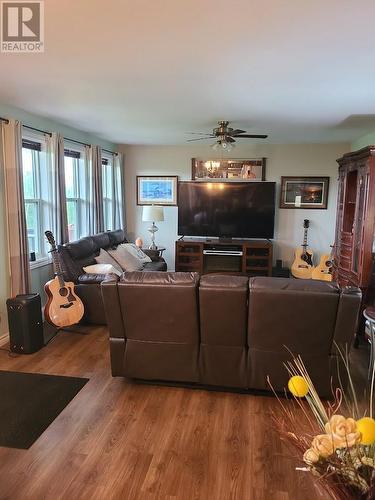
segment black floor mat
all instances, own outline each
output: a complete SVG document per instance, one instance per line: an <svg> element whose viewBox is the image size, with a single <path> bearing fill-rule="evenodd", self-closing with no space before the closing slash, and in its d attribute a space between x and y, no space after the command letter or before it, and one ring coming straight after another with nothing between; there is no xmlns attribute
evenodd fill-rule
<svg viewBox="0 0 375 500"><path fill-rule="evenodd" d="M84 386L87 382L88 378L83 378L4 371L0 371L0 446L13 448L28 449L69 403Z"/></svg>

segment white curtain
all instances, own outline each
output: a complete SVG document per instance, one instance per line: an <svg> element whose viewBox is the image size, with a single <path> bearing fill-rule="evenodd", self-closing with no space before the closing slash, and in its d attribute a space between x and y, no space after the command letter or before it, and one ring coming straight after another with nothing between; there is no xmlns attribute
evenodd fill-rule
<svg viewBox="0 0 375 500"><path fill-rule="evenodd" d="M114 154L113 165L113 175L114 189L113 212L113 229L125 229L126 214L125 213L125 185L124 158L122 153Z"/></svg>
<svg viewBox="0 0 375 500"><path fill-rule="evenodd" d="M17 120L9 120L9 123L2 123L1 128L0 153L5 182L5 197L7 228L8 249L9 255L10 287L10 292L12 296L19 294L29 293L31 280L30 276L29 255L23 187L22 156L22 124Z"/></svg>
<svg viewBox="0 0 375 500"><path fill-rule="evenodd" d="M47 137L47 152L49 165L49 169L51 177L51 200L53 208L51 212L52 216L51 225L51 230L53 233L58 244L63 244L69 241L68 226L66 201L65 182L64 153L64 139L62 135L57 133L52 133L53 136Z"/></svg>
<svg viewBox="0 0 375 500"><path fill-rule="evenodd" d="M87 148L87 160L89 163L90 182L89 187L90 201L89 234L95 234L104 231L103 195L102 182L102 152L99 146L92 145Z"/></svg>

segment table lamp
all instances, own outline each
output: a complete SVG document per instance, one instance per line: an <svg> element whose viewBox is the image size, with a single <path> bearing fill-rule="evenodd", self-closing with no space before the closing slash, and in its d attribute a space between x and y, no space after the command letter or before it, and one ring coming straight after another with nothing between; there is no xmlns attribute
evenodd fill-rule
<svg viewBox="0 0 375 500"><path fill-rule="evenodd" d="M164 212L162 206L156 206L152 205L143 207L142 220L144 222L152 222L152 226L148 228L151 236L151 244L149 249L156 250L157 248L155 241L155 234L158 230L158 228L155 224L155 221L164 221Z"/></svg>

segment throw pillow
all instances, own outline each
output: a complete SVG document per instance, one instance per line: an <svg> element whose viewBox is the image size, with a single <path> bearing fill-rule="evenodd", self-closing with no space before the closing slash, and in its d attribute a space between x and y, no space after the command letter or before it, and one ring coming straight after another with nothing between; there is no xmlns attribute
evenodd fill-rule
<svg viewBox="0 0 375 500"><path fill-rule="evenodd" d="M121 267L117 261L105 250L101 249L99 254L96 258L95 256L95 261L99 264L110 264L120 273L124 272L123 271Z"/></svg>
<svg viewBox="0 0 375 500"><path fill-rule="evenodd" d="M125 244L121 244L121 246L126 248L129 253L130 253L139 259L143 263L152 262L152 259L143 252L141 248L140 249L137 245L130 243L123 243Z"/></svg>
<svg viewBox="0 0 375 500"><path fill-rule="evenodd" d="M123 272L121 272L112 265L110 264L96 264L84 267L83 268L83 269L85 273L101 274L110 274L112 273L121 276Z"/></svg>
<svg viewBox="0 0 375 500"><path fill-rule="evenodd" d="M115 250L109 250L109 254L114 258L124 271L140 271L144 268L144 263L139 258L135 256L130 252L128 250L125 245L119 245Z"/></svg>

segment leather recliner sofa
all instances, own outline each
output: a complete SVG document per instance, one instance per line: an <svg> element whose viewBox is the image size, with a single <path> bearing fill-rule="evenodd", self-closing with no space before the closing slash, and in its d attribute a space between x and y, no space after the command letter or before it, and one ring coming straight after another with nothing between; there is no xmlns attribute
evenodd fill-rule
<svg viewBox="0 0 375 500"><path fill-rule="evenodd" d="M79 240L58 246L59 255L65 281L70 281L75 283L75 290L77 294L83 302L85 311L83 321L92 324L106 324L106 320L100 287L101 282L105 279L106 275L100 274L84 273L83 268L90 265L96 264L95 258L100 252L101 248L105 249L116 248L119 244L128 242L122 229L114 231L109 231L86 237ZM144 269L147 271L167 271L167 265L164 259L158 256L158 252L151 250L144 250L152 260L152 262L146 263Z"/></svg>
<svg viewBox="0 0 375 500"><path fill-rule="evenodd" d="M206 275L201 277L196 273L169 272L165 273L134 273L124 273L123 278L109 277L102 282L102 291L109 330L112 374L137 379L192 383L242 389L269 389L266 376L269 376L275 390L283 390L289 377L283 363L291 359L290 351L301 356L320 395L331 396L331 377L336 375L338 357L335 345L351 345L355 333L361 298L360 290L351 288L341 289L335 284L319 281L261 277L249 278L240 276Z"/></svg>

